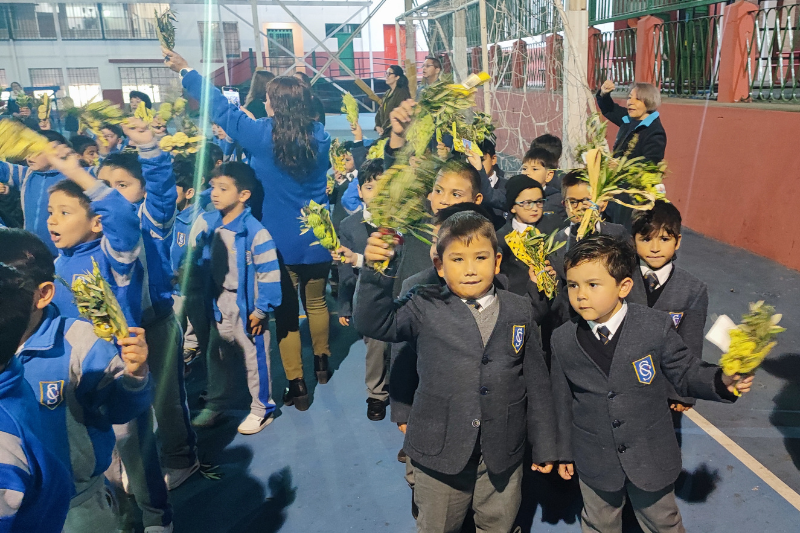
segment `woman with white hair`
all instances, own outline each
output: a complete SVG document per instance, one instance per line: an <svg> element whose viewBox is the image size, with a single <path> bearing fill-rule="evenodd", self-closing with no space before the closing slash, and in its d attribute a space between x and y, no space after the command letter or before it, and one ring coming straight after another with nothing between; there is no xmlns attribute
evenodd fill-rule
<svg viewBox="0 0 800 533"><path fill-rule="evenodd" d="M620 127L613 148L615 153L621 154L627 151L633 136L637 135L638 139L631 153L631 157L642 156L654 162L660 162L664 157L667 139L657 110L661 103L661 97L659 89L648 83L635 83L631 88L628 94L626 108L615 103L609 94L615 89L615 84L610 80L606 80L598 92L596 98L599 109L607 119Z"/></svg>

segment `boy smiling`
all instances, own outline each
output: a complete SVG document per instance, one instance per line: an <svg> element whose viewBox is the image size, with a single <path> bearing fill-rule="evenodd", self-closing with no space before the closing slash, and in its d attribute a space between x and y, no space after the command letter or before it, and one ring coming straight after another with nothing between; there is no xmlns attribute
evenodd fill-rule
<svg viewBox="0 0 800 533"><path fill-rule="evenodd" d="M363 255L368 268L361 271L353 319L361 334L388 342L409 342L416 346L418 385L407 424L404 449L414 468L414 500L419 509L418 531L458 532L470 506L475 510L475 523L481 531L511 531L520 504L523 454L526 438L532 447L533 470L548 473L552 468L554 450L552 400L548 376L529 299L493 287L501 259L492 222L477 213L467 211L455 214L444 222L438 234L435 267L447 285L421 288L408 297L394 302L391 297L392 279L369 268L373 262L387 258L387 244L377 240L378 234L373 234Z"/></svg>

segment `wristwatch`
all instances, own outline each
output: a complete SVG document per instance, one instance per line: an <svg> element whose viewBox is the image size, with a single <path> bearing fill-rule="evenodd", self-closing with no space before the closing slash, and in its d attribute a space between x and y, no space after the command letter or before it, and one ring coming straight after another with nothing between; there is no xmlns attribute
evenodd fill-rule
<svg viewBox="0 0 800 533"><path fill-rule="evenodd" d="M193 69L188 68L184 68L179 71L179 74L181 78L185 77L189 72L193 70Z"/></svg>

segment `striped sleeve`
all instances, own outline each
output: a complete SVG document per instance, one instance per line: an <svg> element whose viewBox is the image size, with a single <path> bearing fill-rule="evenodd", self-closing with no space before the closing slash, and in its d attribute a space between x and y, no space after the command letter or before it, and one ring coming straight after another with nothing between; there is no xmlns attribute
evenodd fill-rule
<svg viewBox="0 0 800 533"><path fill-rule="evenodd" d="M0 431L0 531L8 530L21 506L26 490L32 486L34 481L30 466L19 436L9 433Z"/></svg>
<svg viewBox="0 0 800 533"><path fill-rule="evenodd" d="M29 169L26 167L9 163L8 162L0 161L0 183L8 185L10 187L20 188L22 183L29 173Z"/></svg>
<svg viewBox="0 0 800 533"><path fill-rule="evenodd" d="M142 227L147 230L156 238L162 240L170 236L177 213L176 205L177 201L177 192L175 179L172 168L170 155L159 152L150 157L140 156L140 160L145 181L146 196L142 205Z"/></svg>
<svg viewBox="0 0 800 533"><path fill-rule="evenodd" d="M101 248L104 254L108 258L118 286L127 286L135 265L143 249L141 234L140 222L134 205L129 202L117 191L98 181L96 185L86 191L87 195L92 201L91 207L96 214L100 215L103 228L103 237L101 243Z"/></svg>
<svg viewBox="0 0 800 533"><path fill-rule="evenodd" d="M256 234L252 241L251 250L256 276L256 297L255 308L266 316L266 314L276 308L281 303L280 273L275 244L267 230L262 227Z"/></svg>

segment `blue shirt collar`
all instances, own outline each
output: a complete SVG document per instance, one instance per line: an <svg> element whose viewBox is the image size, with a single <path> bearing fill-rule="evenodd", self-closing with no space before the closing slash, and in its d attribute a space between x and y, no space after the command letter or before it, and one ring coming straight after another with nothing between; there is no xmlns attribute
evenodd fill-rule
<svg viewBox="0 0 800 533"><path fill-rule="evenodd" d="M44 311L42 321L28 340L24 343L19 352L30 350L39 351L46 351L51 349L55 344L57 336L60 334L61 325L60 314L55 304L51 303Z"/></svg>
<svg viewBox="0 0 800 533"><path fill-rule="evenodd" d="M647 118L641 121L636 125L634 129L644 128L650 126L659 116L659 111L654 111L656 112L651 113ZM632 122L631 118L627 115L621 119L626 124Z"/></svg>
<svg viewBox="0 0 800 533"><path fill-rule="evenodd" d="M221 226L237 234L242 232L244 229L244 221L246 217L250 214L251 208L245 207L244 211L238 216L234 220L227 224L221 224ZM222 215L219 211L220 219L221 222Z"/></svg>
<svg viewBox="0 0 800 533"><path fill-rule="evenodd" d="M75 255L80 255L90 251L93 251L100 246L102 238L102 237L88 242L82 243L70 248L65 248L59 249L59 254L64 256L71 257Z"/></svg>
<svg viewBox="0 0 800 533"><path fill-rule="evenodd" d="M200 211L200 207L198 203L194 203L187 207L178 213L176 217L177 220L183 223L187 223L191 221L196 215Z"/></svg>
<svg viewBox="0 0 800 533"><path fill-rule="evenodd" d="M9 392L18 387L23 377L23 370L22 365L18 358L12 357L0 374L0 398L6 396Z"/></svg>

